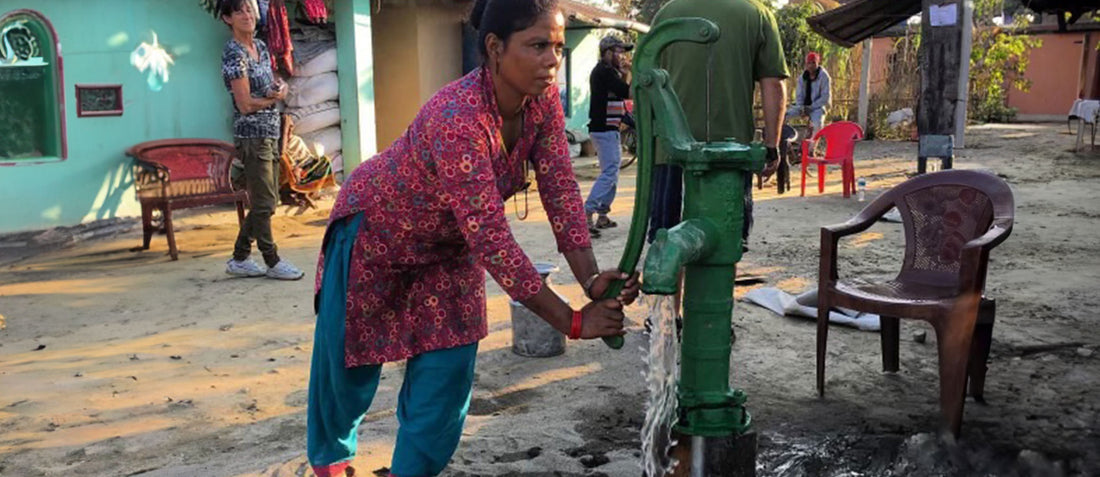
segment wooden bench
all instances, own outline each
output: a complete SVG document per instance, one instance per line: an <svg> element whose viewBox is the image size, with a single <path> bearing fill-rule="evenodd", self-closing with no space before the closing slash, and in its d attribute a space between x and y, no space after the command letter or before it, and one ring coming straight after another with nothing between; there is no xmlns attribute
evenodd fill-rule
<svg viewBox="0 0 1100 477"><path fill-rule="evenodd" d="M247 190L234 190L230 178L230 167L236 152L234 145L223 141L208 139L170 139L145 142L132 146L125 153L134 159L133 173L136 195L141 205L143 232L143 251L149 248L152 235L157 229L152 222L153 210L160 210L172 260L178 260L178 252L172 222L172 211L182 209L235 202L239 222L243 223L245 206L248 201Z"/></svg>

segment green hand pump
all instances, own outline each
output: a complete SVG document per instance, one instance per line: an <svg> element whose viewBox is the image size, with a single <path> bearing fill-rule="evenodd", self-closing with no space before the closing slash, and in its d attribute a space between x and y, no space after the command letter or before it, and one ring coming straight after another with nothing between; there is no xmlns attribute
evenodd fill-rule
<svg viewBox="0 0 1100 477"><path fill-rule="evenodd" d="M669 162L684 169L683 222L670 229L660 229L647 254L642 277L642 291L649 294L674 294L679 287L680 270L685 270L681 373L677 430L690 436L725 437L746 433L752 421L744 408L745 394L728 386L735 264L741 259L744 175L763 169L765 152L762 144L745 145L729 141L701 142L694 139L680 103L670 85L668 73L658 67L658 57L667 46L677 42L714 43L721 33L715 23L699 18L681 18L660 23L640 40L633 63L633 91L638 137L638 169L635 202L630 231L619 269L630 274L635 270L643 246L648 224L654 162L658 140ZM623 284L615 283L605 296L617 296ZM612 348L622 347L622 337L606 340Z"/></svg>

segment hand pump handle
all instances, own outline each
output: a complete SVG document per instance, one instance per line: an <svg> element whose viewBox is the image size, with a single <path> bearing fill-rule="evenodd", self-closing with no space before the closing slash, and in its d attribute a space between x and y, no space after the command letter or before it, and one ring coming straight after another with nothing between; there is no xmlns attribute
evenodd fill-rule
<svg viewBox="0 0 1100 477"><path fill-rule="evenodd" d="M633 83L631 87L634 100L638 145L637 149L638 163L634 205L628 238L618 268L621 272L632 275L636 269L644 245L649 223L652 189L652 174L656 152L656 142L654 109L644 87L654 82L660 54L667 46L677 42L712 43L718 39L719 30L716 24L701 18L681 18L661 22L642 37L637 48L632 68ZM617 297L625 285L625 280L615 280L601 298L606 299ZM623 336L603 337L604 342L613 349L620 349L624 343Z"/></svg>

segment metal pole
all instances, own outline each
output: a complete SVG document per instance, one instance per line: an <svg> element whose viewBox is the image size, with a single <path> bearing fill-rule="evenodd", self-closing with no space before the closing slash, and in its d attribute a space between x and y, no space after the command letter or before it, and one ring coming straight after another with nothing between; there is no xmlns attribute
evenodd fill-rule
<svg viewBox="0 0 1100 477"><path fill-rule="evenodd" d="M869 83L872 58L872 50L873 42L872 38L868 38L862 42L863 52L861 66L861 75L859 91L858 112L858 122L861 128L866 132L868 124L869 96Z"/></svg>
<svg viewBox="0 0 1100 477"><path fill-rule="evenodd" d="M713 43L706 44L707 52L707 58L705 92L705 142L712 142L710 125L711 113L711 79L714 55Z"/></svg>
<svg viewBox="0 0 1100 477"><path fill-rule="evenodd" d="M958 98L955 113L955 137L953 147L957 149L965 148L965 131L967 119L970 59L972 47L973 10L973 0L963 0L961 4L962 12L962 38L959 63L960 71L958 79Z"/></svg>
<svg viewBox="0 0 1100 477"><path fill-rule="evenodd" d="M692 460L691 477L705 477L705 438L701 436L692 436Z"/></svg>

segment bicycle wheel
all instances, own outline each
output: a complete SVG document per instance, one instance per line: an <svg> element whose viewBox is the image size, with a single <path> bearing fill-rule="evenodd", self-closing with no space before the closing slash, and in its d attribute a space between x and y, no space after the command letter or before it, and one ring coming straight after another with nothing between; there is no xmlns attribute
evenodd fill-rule
<svg viewBox="0 0 1100 477"><path fill-rule="evenodd" d="M637 140L636 131L632 128L627 128L620 132L621 138L621 142L623 153L623 158L620 165L620 169L625 169L634 163L636 159Z"/></svg>

